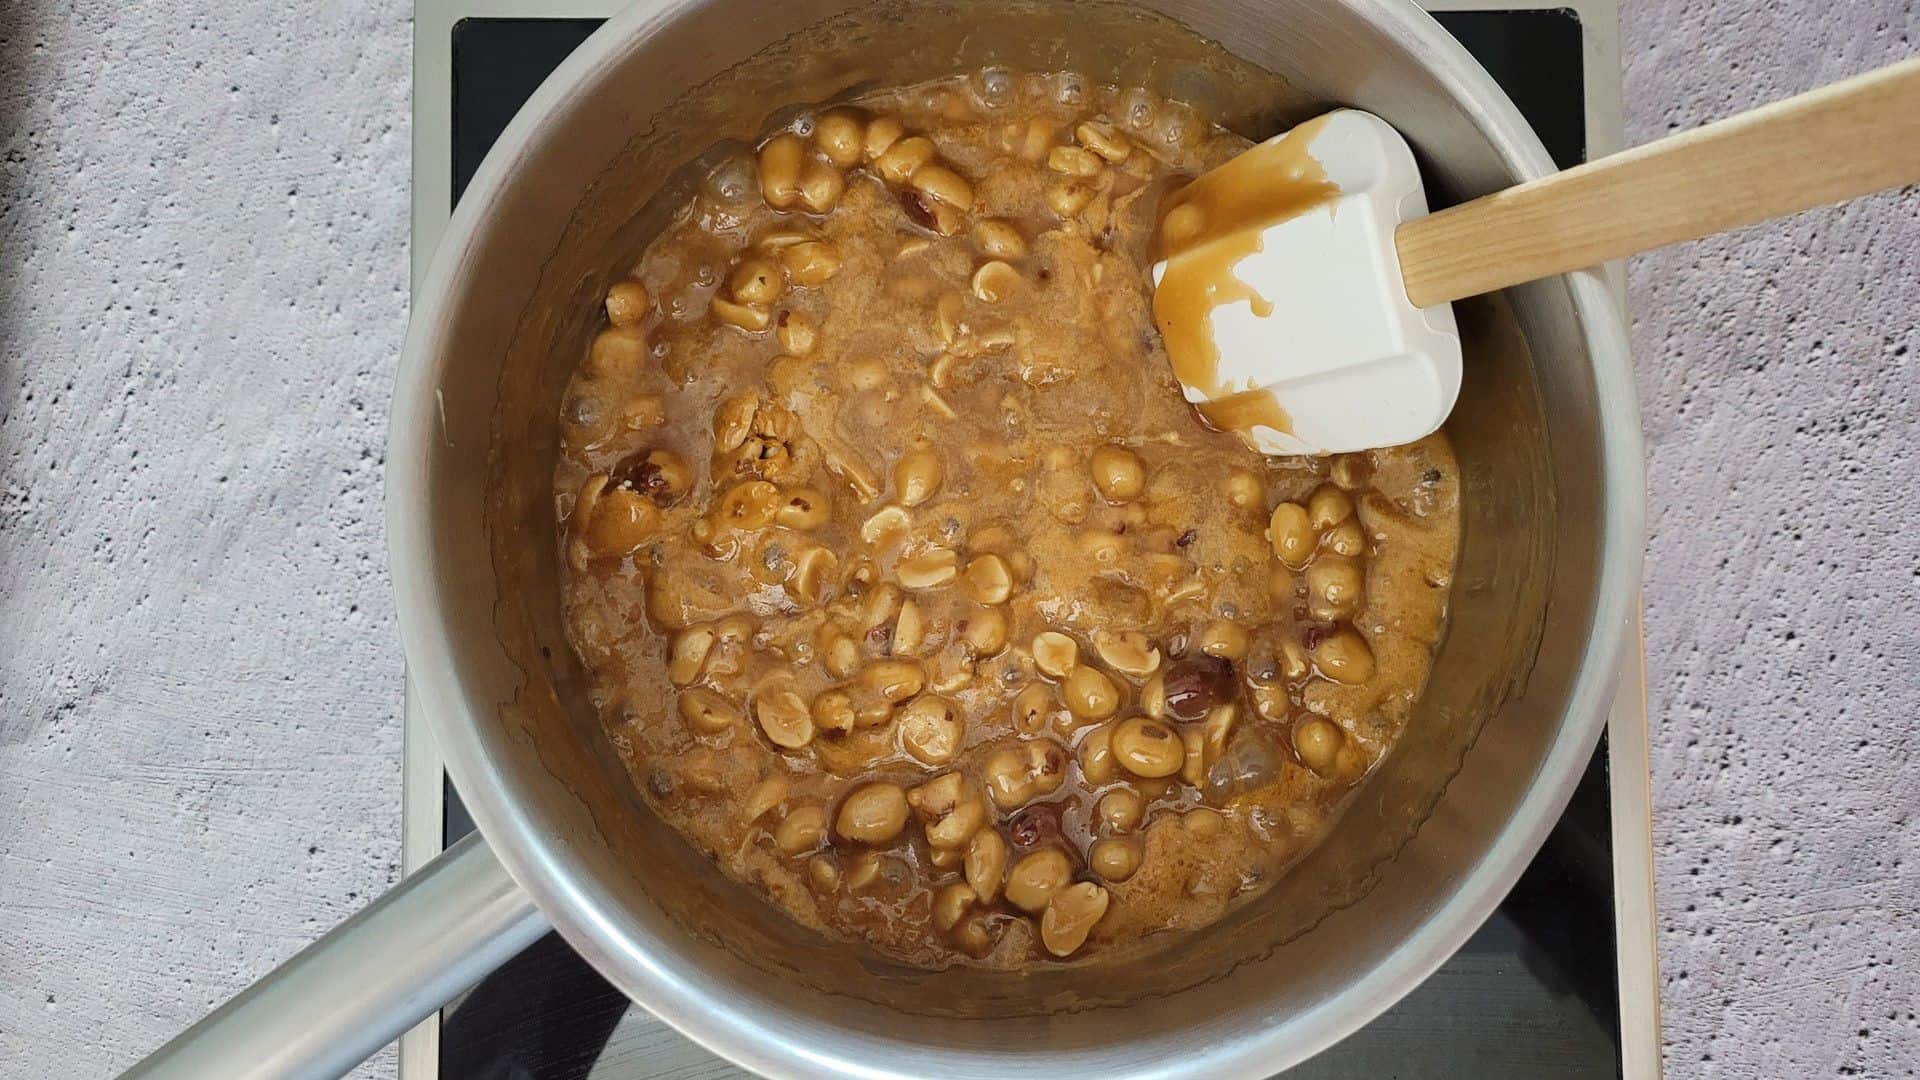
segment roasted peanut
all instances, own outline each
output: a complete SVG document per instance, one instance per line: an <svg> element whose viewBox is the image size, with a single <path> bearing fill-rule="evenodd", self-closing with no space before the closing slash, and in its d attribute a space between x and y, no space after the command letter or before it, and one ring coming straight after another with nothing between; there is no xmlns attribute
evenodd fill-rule
<svg viewBox="0 0 1920 1080"><path fill-rule="evenodd" d="M1215 838L1224 830L1226 823L1224 816L1217 811L1207 807L1196 807L1185 812L1181 817L1181 825L1190 834L1199 839L1208 840Z"/></svg>
<svg viewBox="0 0 1920 1080"><path fill-rule="evenodd" d="M1356 519L1350 519L1334 526L1326 533L1325 542L1327 550L1336 555L1355 559L1367 552L1367 540L1364 530Z"/></svg>
<svg viewBox="0 0 1920 1080"><path fill-rule="evenodd" d="M1321 673L1335 682L1352 685L1363 683L1372 678L1375 672L1375 663L1372 652L1365 639L1354 629L1349 627L1339 629L1323 638L1311 649L1312 660Z"/></svg>
<svg viewBox="0 0 1920 1080"><path fill-rule="evenodd" d="M1203 783L1206 763L1206 752L1205 733L1201 728L1189 726L1182 728L1179 732L1185 755L1179 774L1183 782L1196 787Z"/></svg>
<svg viewBox="0 0 1920 1080"><path fill-rule="evenodd" d="M1132 146L1125 138L1107 127L1091 122L1082 122L1075 130L1076 139L1084 146L1110 164L1120 164L1131 154Z"/></svg>
<svg viewBox="0 0 1920 1080"><path fill-rule="evenodd" d="M881 781L868 783L856 788L843 799L835 818L835 833L844 838L865 844L880 844L891 840L901 832L908 818L909 806L905 793L896 784Z"/></svg>
<svg viewBox="0 0 1920 1080"><path fill-rule="evenodd" d="M848 863L844 876L846 887L851 890L862 890L871 885L879 876L882 867L879 852L865 851L854 856Z"/></svg>
<svg viewBox="0 0 1920 1080"><path fill-rule="evenodd" d="M1058 958L1069 956L1081 947L1095 925L1104 917L1110 902L1108 890L1089 882L1081 882L1058 890L1052 897L1041 918L1041 939L1048 951Z"/></svg>
<svg viewBox="0 0 1920 1080"><path fill-rule="evenodd" d="M1007 619L997 608L985 607L974 610L965 616L959 629L961 640L970 654L976 658L986 658L997 654L1005 648L1007 641Z"/></svg>
<svg viewBox="0 0 1920 1080"><path fill-rule="evenodd" d="M810 317L799 311L783 311L774 319L776 339L782 349L796 356L806 356L814 350L817 338L817 326Z"/></svg>
<svg viewBox="0 0 1920 1080"><path fill-rule="evenodd" d="M895 142L874 160L874 169L888 181L895 184L905 184L916 170L933 159L936 153L935 145L929 139L919 136L910 136Z"/></svg>
<svg viewBox="0 0 1920 1080"><path fill-rule="evenodd" d="M986 303L997 303L1010 297L1023 283L1019 272L1006 262L992 259L976 269L970 281L970 287L975 297Z"/></svg>
<svg viewBox="0 0 1920 1080"><path fill-rule="evenodd" d="M1268 535L1274 555L1284 565L1293 570L1303 569L1311 557L1316 543L1316 538L1306 509L1295 503L1284 502L1275 507L1269 521Z"/></svg>
<svg viewBox="0 0 1920 1080"><path fill-rule="evenodd" d="M1228 502L1237 509L1252 510L1264 506L1265 494L1265 486L1256 474L1244 469L1236 469L1227 476L1223 483Z"/></svg>
<svg viewBox="0 0 1920 1080"><path fill-rule="evenodd" d="M817 238L813 232L797 228L776 227L759 236L753 243L754 248L761 251L776 252L790 246L811 241Z"/></svg>
<svg viewBox="0 0 1920 1080"><path fill-rule="evenodd" d="M795 604L805 607L818 604L830 597L839 563L838 557L825 547L810 546L793 556L791 571L783 583L783 589Z"/></svg>
<svg viewBox="0 0 1920 1080"><path fill-rule="evenodd" d="M756 695L754 706L755 717L769 741L784 749L798 749L813 740L814 728L810 707L790 686L781 686L771 690L764 690Z"/></svg>
<svg viewBox="0 0 1920 1080"><path fill-rule="evenodd" d="M1159 778L1172 776L1179 772L1185 760L1184 742L1175 731L1161 722L1143 717L1134 717L1120 722L1112 732L1111 746L1114 759L1131 774L1146 778Z"/></svg>
<svg viewBox="0 0 1920 1080"><path fill-rule="evenodd" d="M960 292L947 292L936 301L932 323L934 332L944 345L954 345L968 331L964 321L965 299Z"/></svg>
<svg viewBox="0 0 1920 1080"><path fill-rule="evenodd" d="M1239 707L1234 703L1228 702L1217 706L1208 713L1200 728L1205 754L1205 764L1209 767L1222 756L1238 719Z"/></svg>
<svg viewBox="0 0 1920 1080"><path fill-rule="evenodd" d="M1367 482L1373 479L1373 460L1365 454L1340 454L1333 458L1329 472L1333 482L1349 492L1356 492L1367 486Z"/></svg>
<svg viewBox="0 0 1920 1080"><path fill-rule="evenodd" d="M974 222L973 233L975 242L990 259L1009 260L1022 257L1027 251L1026 242L1017 227L1006 221L994 218L984 218Z"/></svg>
<svg viewBox="0 0 1920 1080"><path fill-rule="evenodd" d="M1313 529L1322 532L1349 519L1354 511L1352 499L1343 489L1333 485L1324 485L1313 492L1307 504L1308 519Z"/></svg>
<svg viewBox="0 0 1920 1080"><path fill-rule="evenodd" d="M788 132L776 136L761 147L757 161L758 180L763 197L768 204L777 209L789 209L798 203L800 196L799 181L805 158L805 144L798 136Z"/></svg>
<svg viewBox="0 0 1920 1080"><path fill-rule="evenodd" d="M1294 748L1302 763L1317 774L1326 775L1332 773L1345 737L1338 727L1326 719L1314 717L1303 720L1296 725L1293 738Z"/></svg>
<svg viewBox="0 0 1920 1080"><path fill-rule="evenodd" d="M777 773L761 780L748 795L741 812L741 820L749 824L753 823L770 811L776 808L786 799L790 785L785 775Z"/></svg>
<svg viewBox="0 0 1920 1080"><path fill-rule="evenodd" d="M896 494L903 506L912 507L922 504L939 491L944 478L944 468L939 455L931 450L921 449L905 453L894 466L893 477Z"/></svg>
<svg viewBox="0 0 1920 1080"><path fill-rule="evenodd" d="M1101 796L1096 806L1096 816L1105 827L1115 833L1128 833L1140 826L1144 813L1144 803L1139 794L1127 788L1118 788Z"/></svg>
<svg viewBox="0 0 1920 1080"><path fill-rule="evenodd" d="M1054 145L1056 133L1050 122L1037 117L1030 120L1020 138L1017 149L1021 157L1028 162L1037 163L1044 161L1050 148Z"/></svg>
<svg viewBox="0 0 1920 1080"><path fill-rule="evenodd" d="M959 851L987 821L988 813L985 801L969 781L958 772L949 772L915 788L907 795L908 802L920 819L929 845L937 849Z"/></svg>
<svg viewBox="0 0 1920 1080"><path fill-rule="evenodd" d="M966 883L952 883L941 888L933 900L932 913L934 923L941 931L952 931L978 900L977 892Z"/></svg>
<svg viewBox="0 0 1920 1080"><path fill-rule="evenodd" d="M898 119L888 116L882 116L872 120L866 127L863 145L863 155L868 162L876 160L895 144L903 135L903 127Z"/></svg>
<svg viewBox="0 0 1920 1080"><path fill-rule="evenodd" d="M1161 653L1140 631L1100 629L1093 633L1094 652L1104 663L1125 675L1141 678L1149 675L1159 668Z"/></svg>
<svg viewBox="0 0 1920 1080"><path fill-rule="evenodd" d="M1138 456L1124 447L1105 445L1096 449L1091 456L1090 468L1095 486L1109 502L1125 502L1139 497L1145 486L1145 470Z"/></svg>
<svg viewBox="0 0 1920 1080"><path fill-rule="evenodd" d="M809 803L793 808L782 820L774 833L775 843L782 852L790 856L810 851L818 847L825 835L826 815L825 809L817 804Z"/></svg>
<svg viewBox="0 0 1920 1080"><path fill-rule="evenodd" d="M830 244L816 241L806 241L782 248L780 252L780 260L791 282L796 285L809 288L824 284L837 274L842 264L839 254Z"/></svg>
<svg viewBox="0 0 1920 1080"><path fill-rule="evenodd" d="M645 285L630 279L615 284L608 290L605 300L605 306L609 321L614 327L623 327L635 324L642 320L649 309L650 301Z"/></svg>
<svg viewBox="0 0 1920 1080"><path fill-rule="evenodd" d="M824 113L815 121L813 135L815 144L829 161L840 168L850 168L861 160L864 148L865 126L858 114L845 109L835 109Z"/></svg>
<svg viewBox="0 0 1920 1080"><path fill-rule="evenodd" d="M1168 667L1165 680L1165 713L1176 721L1195 721L1203 719L1209 710L1232 695L1235 683L1234 666L1228 661L1202 653L1188 656Z"/></svg>
<svg viewBox="0 0 1920 1080"><path fill-rule="evenodd" d="M810 708L811 717L817 729L843 735L853 729L857 721L854 706L850 696L843 691L829 690L816 697Z"/></svg>
<svg viewBox="0 0 1920 1080"><path fill-rule="evenodd" d="M773 522L782 504L781 493L775 485L767 481L753 480L735 485L720 499L717 516L719 523L728 527L745 531L761 529Z"/></svg>
<svg viewBox="0 0 1920 1080"><path fill-rule="evenodd" d="M1047 154L1047 167L1055 172L1076 177L1094 177L1102 171L1103 164L1100 158L1086 149L1073 146L1055 146Z"/></svg>
<svg viewBox="0 0 1920 1080"><path fill-rule="evenodd" d="M997 935L995 931L984 918L976 914L967 916L950 934L957 949L969 956L977 958L986 956L993 948Z"/></svg>
<svg viewBox="0 0 1920 1080"><path fill-rule="evenodd" d="M766 330L771 321L771 309L763 305L735 303L716 296L710 300L710 309L715 319L727 325L752 333L757 333Z"/></svg>
<svg viewBox="0 0 1920 1080"><path fill-rule="evenodd" d="M934 547L901 562L896 567L896 575L901 584L909 589L924 590L938 588L954 582L958 576L957 555L948 548Z"/></svg>
<svg viewBox="0 0 1920 1080"><path fill-rule="evenodd" d="M1083 777L1089 785L1097 786L1105 784L1115 778L1117 766L1111 742L1113 731L1113 725L1106 725L1089 730L1078 745L1078 756Z"/></svg>
<svg viewBox="0 0 1920 1080"><path fill-rule="evenodd" d="M1204 627L1196 639L1195 644L1203 654L1238 663L1246 657L1250 639L1245 629L1236 623L1225 620L1215 620Z"/></svg>
<svg viewBox="0 0 1920 1080"><path fill-rule="evenodd" d="M669 681L679 687L689 686L699 678L714 643L714 633L710 627L693 627L681 631L674 636L670 649L668 667Z"/></svg>
<svg viewBox="0 0 1920 1080"><path fill-rule="evenodd" d="M1119 703L1119 692L1112 680L1095 668L1088 666L1078 666L1071 671L1063 681L1061 689L1062 696L1069 710L1082 720L1095 721L1106 719L1117 710Z"/></svg>
<svg viewBox="0 0 1920 1080"><path fill-rule="evenodd" d="M1119 839L1104 839L1095 842L1089 850L1088 864L1090 869L1104 879L1111 882L1125 881L1138 869L1141 859L1141 852L1138 844L1134 841Z"/></svg>
<svg viewBox="0 0 1920 1080"><path fill-rule="evenodd" d="M1190 240L1199 234L1206 223L1206 216L1201 207L1193 203L1189 203L1174 208L1168 211L1161 223L1161 235L1166 242L1180 243Z"/></svg>
<svg viewBox="0 0 1920 1080"><path fill-rule="evenodd" d="M1304 645L1296 639L1287 638L1282 640L1280 647L1280 659L1286 680L1291 683L1298 683L1309 675L1311 671L1308 653Z"/></svg>
<svg viewBox="0 0 1920 1080"><path fill-rule="evenodd" d="M1024 732L1037 732L1044 726L1046 718L1055 708L1052 690L1046 685L1038 682L1029 684L1016 694L1012 708L1013 717L1016 728Z"/></svg>
<svg viewBox="0 0 1920 1080"><path fill-rule="evenodd" d="M963 864L965 878L983 903L992 903L1000 894L1009 855L1007 844L997 831L991 828L983 828L973 834L968 843Z"/></svg>
<svg viewBox="0 0 1920 1080"><path fill-rule="evenodd" d="M699 732L711 734L724 731L741 719L741 710L719 693L703 688L695 687L681 691L678 700L678 710L688 726Z"/></svg>
<svg viewBox="0 0 1920 1080"><path fill-rule="evenodd" d="M896 704L906 701L919 693L925 684L924 668L918 661L901 659L875 661L861 673L861 682L884 700Z"/></svg>
<svg viewBox="0 0 1920 1080"><path fill-rule="evenodd" d="M1350 453L1335 456L1330 466L1330 476L1334 483L1349 493L1366 487L1374 471L1371 461L1366 453Z"/></svg>
<svg viewBox="0 0 1920 1080"><path fill-rule="evenodd" d="M868 589L861 599L858 609L859 626L862 631L869 634L883 625L894 621L903 604L903 598L900 590L890 584L882 583Z"/></svg>
<svg viewBox="0 0 1920 1080"><path fill-rule="evenodd" d="M1094 189L1081 182L1064 180L1049 187L1045 196L1048 206L1062 219L1072 218L1086 208L1092 201L1096 193Z"/></svg>
<svg viewBox="0 0 1920 1080"><path fill-rule="evenodd" d="M814 856L807 861L807 871L809 884L816 892L831 893L838 889L841 881L841 872L838 865L831 856L823 854Z"/></svg>
<svg viewBox="0 0 1920 1080"><path fill-rule="evenodd" d="M994 803L1002 810L1014 810L1035 799L1057 790L1064 779L1068 756L1064 748L1046 738L1022 743L1018 747L1000 749L989 756L981 765L981 777Z"/></svg>
<svg viewBox="0 0 1920 1080"><path fill-rule="evenodd" d="M814 214L827 214L836 207L845 191L845 179L839 170L824 162L810 161L802 169L798 184L800 204Z"/></svg>
<svg viewBox="0 0 1920 1080"><path fill-rule="evenodd" d="M927 621L916 602L908 598L902 602L895 620L888 651L894 656L913 656L920 652L926 641Z"/></svg>
<svg viewBox="0 0 1920 1080"><path fill-rule="evenodd" d="M662 505L668 505L688 493L693 481L692 467L678 454L666 449L653 449L636 465L623 465L623 469L627 469L626 482L632 489Z"/></svg>
<svg viewBox="0 0 1920 1080"><path fill-rule="evenodd" d="M971 184L956 173L942 165L928 163L914 170L909 180L910 187L930 198L961 211L971 210L974 200L974 192Z"/></svg>
<svg viewBox="0 0 1920 1080"><path fill-rule="evenodd" d="M623 326L611 326L597 334L589 348L586 369L594 375L611 376L627 374L641 370L647 361L649 342L646 334L638 325L630 324Z"/></svg>
<svg viewBox="0 0 1920 1080"><path fill-rule="evenodd" d="M994 554L985 554L970 560L964 574L964 584L969 596L979 603L991 605L1004 603L1011 595L1013 583L1011 573L1004 559Z"/></svg>
<svg viewBox="0 0 1920 1080"><path fill-rule="evenodd" d="M721 453L741 447L753 430L753 423L758 414L759 400L756 395L749 393L735 395L726 399L715 409L712 424L715 452Z"/></svg>
<svg viewBox="0 0 1920 1080"><path fill-rule="evenodd" d="M742 259L729 278L728 287L734 299L743 304L769 304L778 299L785 290L786 279L781 267L770 259L756 258Z"/></svg>
<svg viewBox="0 0 1920 1080"><path fill-rule="evenodd" d="M588 517L580 523L581 503L576 504L577 532L588 551L595 557L609 558L627 555L654 539L658 534L661 524L660 511L652 501L626 487L600 491L595 499L583 501ZM588 483L604 482L604 477L596 477Z"/></svg>
<svg viewBox="0 0 1920 1080"><path fill-rule="evenodd" d="M885 546L900 538L912 525L911 516L903 509L897 506L886 506L872 514L862 525L860 531L861 540L871 545Z"/></svg>
<svg viewBox="0 0 1920 1080"><path fill-rule="evenodd" d="M1167 715L1165 675L1163 670L1156 669L1148 678L1142 688L1140 700L1140 710L1152 719L1163 719Z"/></svg>
<svg viewBox="0 0 1920 1080"><path fill-rule="evenodd" d="M943 875L947 872L959 868L964 861L964 852L957 848L930 847L926 861L928 866L938 875Z"/></svg>
<svg viewBox="0 0 1920 1080"><path fill-rule="evenodd" d="M1031 646L1031 652L1036 666L1043 673L1055 679L1063 679L1074 670L1078 662L1078 645L1073 639L1058 631L1044 631L1034 637Z"/></svg>
<svg viewBox="0 0 1920 1080"><path fill-rule="evenodd" d="M825 524L830 517L831 507L828 497L816 488L799 486L783 494L774 515L774 523L786 528L802 531L812 530Z"/></svg>
<svg viewBox="0 0 1920 1080"><path fill-rule="evenodd" d="M943 765L953 760L962 745L964 729L957 707L950 700L934 695L924 695L914 699L899 712L899 726L902 745L914 758L928 765Z"/></svg>
<svg viewBox="0 0 1920 1080"><path fill-rule="evenodd" d="M1325 621L1334 621L1352 616L1362 605L1364 589L1364 576L1358 564L1351 559L1338 556L1322 555L1314 560L1306 572L1309 611L1313 618Z"/></svg>
<svg viewBox="0 0 1920 1080"><path fill-rule="evenodd" d="M1065 853L1050 848L1030 853L1017 860L1009 870L1005 886L1005 895L1011 904L1031 914L1043 911L1056 892L1067 885L1071 876L1071 865Z"/></svg>
<svg viewBox="0 0 1920 1080"><path fill-rule="evenodd" d="M827 673L835 679L851 678L858 669L860 658L858 645L847 635L831 625L823 625L815 637L815 648Z"/></svg>

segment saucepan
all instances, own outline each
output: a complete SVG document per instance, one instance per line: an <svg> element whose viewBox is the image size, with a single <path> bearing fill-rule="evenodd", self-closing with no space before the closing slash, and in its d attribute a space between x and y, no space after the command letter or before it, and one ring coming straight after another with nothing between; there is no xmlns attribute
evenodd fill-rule
<svg viewBox="0 0 1920 1080"><path fill-rule="evenodd" d="M631 999L713 1051L756 1071L787 1076L1266 1075L1303 1060L1375 1017L1439 965L1501 900L1561 812L1599 737L1637 596L1643 535L1641 442L1622 320L1598 271L1543 281L1459 307L1468 358L1465 388L1449 428L1463 472L1463 529L1450 623L1418 714L1324 844L1267 893L1208 929L1113 963L1049 967L1024 974L911 970L808 933L724 878L645 808L585 702L582 670L562 635L550 488L561 388L594 330L593 313L614 269L628 265L692 175L680 166L723 139L752 139L778 107L870 86L978 69L1067 70L1197 103L1249 136L1262 136L1337 103L1372 110L1405 132L1442 204L1550 172L1543 146L1489 76L1430 18L1406 0L947 0L644 0L609 21L544 84L498 142L466 192L419 292L398 377L388 455L388 524L405 654L418 702L479 831L135 1070L181 1076L339 1074L552 927Z"/></svg>

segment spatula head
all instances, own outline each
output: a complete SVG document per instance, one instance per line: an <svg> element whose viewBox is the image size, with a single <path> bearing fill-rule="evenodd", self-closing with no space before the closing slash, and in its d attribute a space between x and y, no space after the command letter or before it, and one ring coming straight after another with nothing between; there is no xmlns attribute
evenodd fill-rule
<svg viewBox="0 0 1920 1080"><path fill-rule="evenodd" d="M1370 113L1343 108L1318 117L1241 154L1171 195L1162 207L1158 242L1162 260L1153 267L1155 316L1186 397L1216 427L1237 432L1255 448L1269 454L1329 454L1403 444L1437 431L1454 405L1461 379L1460 341L1450 304L1416 309L1407 298L1393 239L1400 222L1427 214L1427 200L1411 150L1393 127Z"/></svg>

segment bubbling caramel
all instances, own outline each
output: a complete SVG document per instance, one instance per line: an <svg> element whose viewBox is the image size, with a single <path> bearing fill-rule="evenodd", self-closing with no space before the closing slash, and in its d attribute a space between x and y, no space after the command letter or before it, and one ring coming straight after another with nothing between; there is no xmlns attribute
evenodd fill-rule
<svg viewBox="0 0 1920 1080"><path fill-rule="evenodd" d="M1311 185L1298 157L1258 150L1180 105L1074 76L993 74L876 91L794 121L716 170L605 292L606 322L565 392L554 487L564 611L601 722L645 801L731 878L807 926L906 964L1014 969L1126 954L1212 922L1266 888L1317 843L1411 718L1443 626L1457 535L1458 472L1444 436L1359 456L1270 459L1222 429L1286 422L1249 394L1189 407L1156 332L1148 269L1160 198L1183 177L1209 175L1174 198L1168 223L1196 312L1232 288L1230 250Z"/></svg>

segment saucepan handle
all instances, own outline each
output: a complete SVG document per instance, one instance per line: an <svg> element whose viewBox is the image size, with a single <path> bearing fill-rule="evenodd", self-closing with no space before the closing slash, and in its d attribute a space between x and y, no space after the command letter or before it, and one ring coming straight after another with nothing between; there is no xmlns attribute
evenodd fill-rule
<svg viewBox="0 0 1920 1080"><path fill-rule="evenodd" d="M548 929L545 919L476 833L464 838L381 897L132 1068L125 1077L206 1080L210 1078L339 1077L539 938Z"/></svg>

